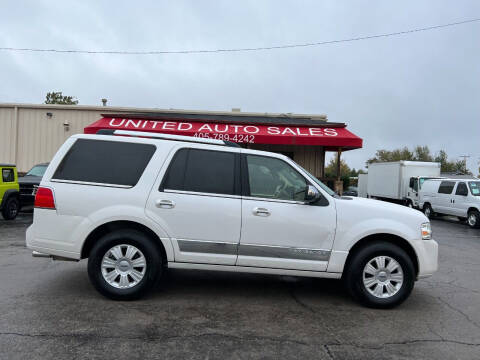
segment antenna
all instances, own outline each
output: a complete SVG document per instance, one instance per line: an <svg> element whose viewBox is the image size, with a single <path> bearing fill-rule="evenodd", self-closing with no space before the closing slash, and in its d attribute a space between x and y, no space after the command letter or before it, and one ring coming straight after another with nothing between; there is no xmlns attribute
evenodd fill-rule
<svg viewBox="0 0 480 360"><path fill-rule="evenodd" d="M467 172L467 158L469 158L472 156L468 155L462 155L458 157L463 158L464 166L464 174L468 173Z"/></svg>

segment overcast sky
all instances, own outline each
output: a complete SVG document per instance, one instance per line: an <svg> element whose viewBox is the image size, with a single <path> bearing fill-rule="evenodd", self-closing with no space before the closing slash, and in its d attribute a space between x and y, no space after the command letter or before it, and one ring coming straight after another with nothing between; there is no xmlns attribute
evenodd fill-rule
<svg viewBox="0 0 480 360"><path fill-rule="evenodd" d="M347 123L348 129L364 139L364 148L344 153L349 165L358 168L381 147L389 149L402 146L428 145L434 153L444 148L452 159L464 154L471 155L467 165L477 174L480 152L480 22L400 36L324 46L244 53L138 56L0 52L0 102L42 103L48 91L57 91L76 96L81 104L100 104L100 98L108 98L108 105L192 109L227 110L237 106L246 111L327 114L330 121ZM400 31L480 17L480 1L424 1L260 1L194 1L50 1L46 0L18 1L2 0L0 16L0 47L25 47L94 50L172 50L253 47L332 40Z"/></svg>

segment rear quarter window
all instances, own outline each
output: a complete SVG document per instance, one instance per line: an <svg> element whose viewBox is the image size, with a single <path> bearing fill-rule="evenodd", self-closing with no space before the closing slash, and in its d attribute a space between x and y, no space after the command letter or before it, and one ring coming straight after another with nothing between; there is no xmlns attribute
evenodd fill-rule
<svg viewBox="0 0 480 360"><path fill-rule="evenodd" d="M127 186L132 187L136 185L153 155L156 149L155 145L124 142L83 139L78 139L72 146L62 160L52 177L52 181L58 180L83 182Z"/></svg>
<svg viewBox="0 0 480 360"><path fill-rule="evenodd" d="M442 181L440 184L438 191L438 193L445 194L451 194L454 188L455 184L455 182L451 181Z"/></svg>

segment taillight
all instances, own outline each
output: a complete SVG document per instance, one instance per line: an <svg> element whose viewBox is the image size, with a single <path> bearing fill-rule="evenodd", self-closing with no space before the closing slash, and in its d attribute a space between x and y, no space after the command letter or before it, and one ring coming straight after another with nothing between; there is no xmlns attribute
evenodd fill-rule
<svg viewBox="0 0 480 360"><path fill-rule="evenodd" d="M42 187L38 187L35 197L34 207L36 208L51 209L55 209L55 203L53 193L53 191L49 188Z"/></svg>

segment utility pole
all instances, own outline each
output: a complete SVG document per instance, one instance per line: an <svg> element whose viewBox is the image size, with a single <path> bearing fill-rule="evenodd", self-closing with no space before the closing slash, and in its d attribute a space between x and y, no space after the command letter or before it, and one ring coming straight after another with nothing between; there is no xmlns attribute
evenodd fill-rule
<svg viewBox="0 0 480 360"><path fill-rule="evenodd" d="M464 166L464 174L468 173L467 172L467 158L471 157L469 156L471 155L462 155L458 157L463 158Z"/></svg>

